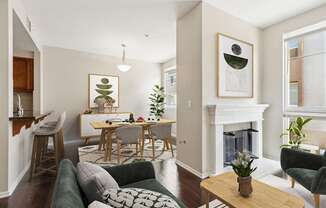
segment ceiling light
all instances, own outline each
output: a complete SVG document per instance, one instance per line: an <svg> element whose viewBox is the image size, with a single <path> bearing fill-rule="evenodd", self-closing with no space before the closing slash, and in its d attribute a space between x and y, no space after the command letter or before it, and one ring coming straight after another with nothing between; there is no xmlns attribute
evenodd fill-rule
<svg viewBox="0 0 326 208"><path fill-rule="evenodd" d="M120 71L125 72L129 71L131 67L131 66L125 63L125 50L126 46L127 45L123 44L121 45L123 49L122 64L117 65L117 67Z"/></svg>

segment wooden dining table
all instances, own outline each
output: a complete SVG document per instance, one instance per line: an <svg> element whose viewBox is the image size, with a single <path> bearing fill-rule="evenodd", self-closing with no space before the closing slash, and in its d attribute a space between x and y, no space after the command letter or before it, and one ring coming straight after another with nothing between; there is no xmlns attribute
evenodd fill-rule
<svg viewBox="0 0 326 208"><path fill-rule="evenodd" d="M149 127L153 125L164 124L173 124L177 122L174 120L165 119L161 119L158 121L151 121L133 122L132 123L128 122L116 121L108 122L104 121L92 122L90 124L94 129L101 130L101 136L98 149L102 150L103 147L105 151L104 160L106 162L109 156L109 162L111 159L111 153L112 149L107 147L109 147L112 145L112 136L116 129L122 127L128 127L141 126L142 128L142 134L140 140L141 154L141 158L143 158L143 153L145 141L145 131L149 129Z"/></svg>

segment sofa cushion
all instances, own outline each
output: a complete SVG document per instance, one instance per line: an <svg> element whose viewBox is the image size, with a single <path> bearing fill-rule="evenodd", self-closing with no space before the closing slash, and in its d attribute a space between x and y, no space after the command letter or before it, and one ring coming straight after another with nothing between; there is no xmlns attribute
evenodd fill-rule
<svg viewBox="0 0 326 208"><path fill-rule="evenodd" d="M179 205L181 207L187 207L183 204L184 203L179 200L170 192L162 185L155 179L148 179L129 184L126 185L121 188L132 188L130 187L137 188L146 189L161 193L166 195L170 197L176 201Z"/></svg>
<svg viewBox="0 0 326 208"><path fill-rule="evenodd" d="M180 208L178 204L170 197L161 193L145 189L133 188L123 188L121 189L110 189L105 191L102 196L105 203L115 208L126 207L126 208L131 207L136 207L149 208L153 207L158 208Z"/></svg>
<svg viewBox="0 0 326 208"><path fill-rule="evenodd" d="M290 176L296 181L305 187L306 189L311 190L311 188L312 182L315 177L317 173L317 171L315 170L300 168L290 168L288 169L287 169L286 173Z"/></svg>
<svg viewBox="0 0 326 208"><path fill-rule="evenodd" d="M114 189L119 188L118 184L108 172L100 166L86 162L82 162L77 164L77 176L79 184L81 187L87 198L89 203L93 202L95 200L101 200L101 196L106 189Z"/></svg>

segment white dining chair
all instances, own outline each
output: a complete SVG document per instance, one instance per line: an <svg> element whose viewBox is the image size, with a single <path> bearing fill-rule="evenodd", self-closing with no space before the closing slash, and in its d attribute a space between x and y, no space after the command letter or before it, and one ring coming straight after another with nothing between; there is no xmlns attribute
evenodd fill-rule
<svg viewBox="0 0 326 208"><path fill-rule="evenodd" d="M172 143L172 134L171 136L172 130L172 124L157 124L149 127L149 135L151 139L152 147L153 160L155 160L155 140L161 140L164 142L164 148L165 146L166 144L168 148L166 149L169 149L168 145L169 146L170 146L172 157L174 157L174 155ZM164 149L163 147L163 151L165 151L165 147Z"/></svg>

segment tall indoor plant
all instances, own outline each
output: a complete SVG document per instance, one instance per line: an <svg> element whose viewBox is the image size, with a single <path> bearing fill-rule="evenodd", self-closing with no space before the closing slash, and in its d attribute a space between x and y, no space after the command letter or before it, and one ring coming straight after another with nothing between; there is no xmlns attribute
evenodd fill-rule
<svg viewBox="0 0 326 208"><path fill-rule="evenodd" d="M231 164L232 167L234 171L238 176L237 180L239 184L239 188L238 190L241 196L248 197L252 193L252 189L251 180L252 180L251 175L257 168L258 167L253 168L251 167L252 163L255 159L251 158L250 154L246 152L238 152L236 156L236 160L234 160Z"/></svg>
<svg viewBox="0 0 326 208"><path fill-rule="evenodd" d="M156 117L156 119L160 119L163 114L165 110L165 98L164 87L157 85L155 85L153 89L153 93L151 93L149 98L151 102L150 107L150 113Z"/></svg>
<svg viewBox="0 0 326 208"><path fill-rule="evenodd" d="M291 121L288 129L286 129L286 132L282 133L280 137L282 138L283 136L287 135L289 136L289 140L288 144L284 144L280 146L282 147L289 147L294 149L298 149L300 148L300 144L305 140L306 136L306 134L303 129L306 124L312 120L312 118L306 118L306 119L302 117L297 117L295 120Z"/></svg>

